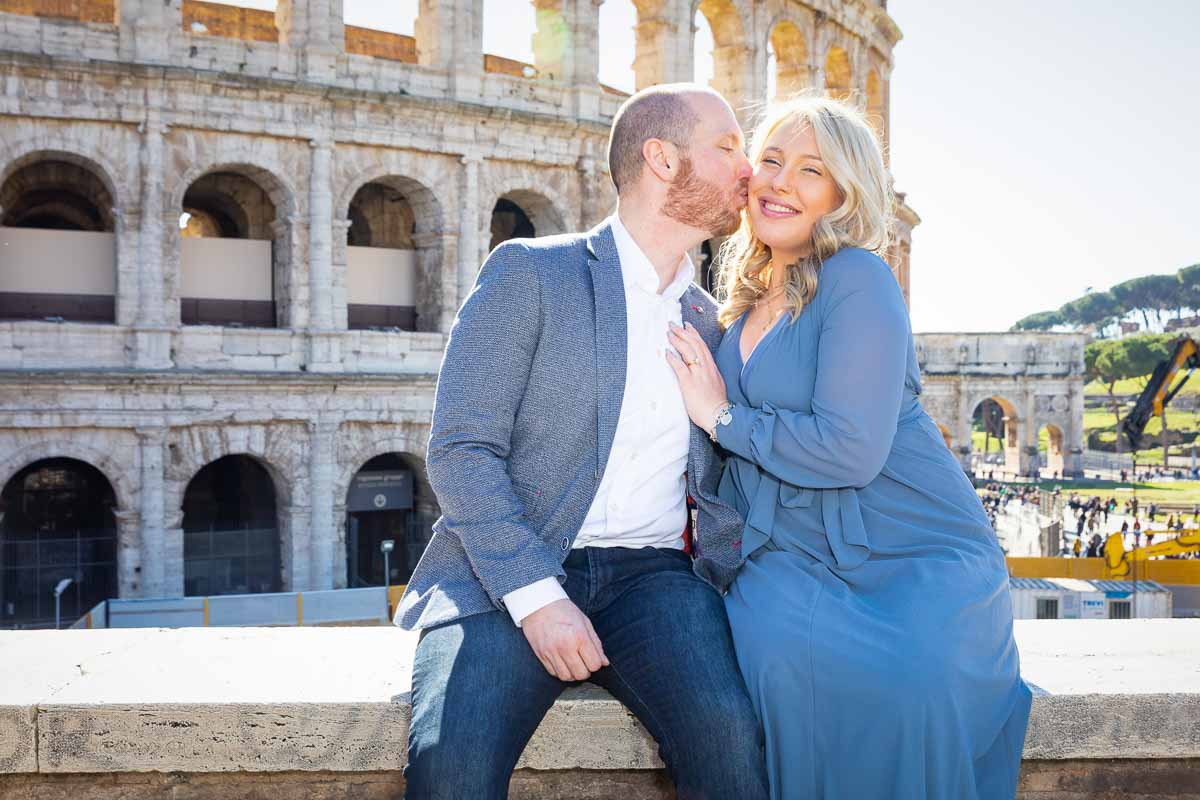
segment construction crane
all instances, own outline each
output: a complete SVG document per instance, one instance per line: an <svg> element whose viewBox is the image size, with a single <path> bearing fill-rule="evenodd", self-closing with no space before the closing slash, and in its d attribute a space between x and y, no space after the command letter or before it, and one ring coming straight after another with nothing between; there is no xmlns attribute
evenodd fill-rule
<svg viewBox="0 0 1200 800"><path fill-rule="evenodd" d="M1171 357L1159 363L1133 409L1118 425L1118 436L1123 436L1129 450L1135 452L1143 448L1144 429L1152 416L1163 416L1163 410L1187 381L1194 370L1200 366L1200 346L1194 338L1182 337L1177 340ZM1178 373L1186 368L1187 372L1177 385L1172 386Z"/></svg>
<svg viewBox="0 0 1200 800"><path fill-rule="evenodd" d="M1200 529L1182 530L1176 538L1167 539L1155 544L1129 551L1125 551L1124 534L1120 532L1113 533L1106 540L1104 550L1104 579L1121 579L1129 576L1134 563L1158 557L1189 554L1200 552Z"/></svg>

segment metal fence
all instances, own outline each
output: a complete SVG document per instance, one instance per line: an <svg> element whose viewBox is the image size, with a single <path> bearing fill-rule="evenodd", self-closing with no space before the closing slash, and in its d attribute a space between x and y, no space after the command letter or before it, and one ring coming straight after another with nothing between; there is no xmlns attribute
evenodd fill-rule
<svg viewBox="0 0 1200 800"><path fill-rule="evenodd" d="M364 625L389 623L389 599L384 587L301 592L144 599L112 599L102 602L74 623L71 628L107 628L241 626ZM392 587L393 596L398 587Z"/></svg>

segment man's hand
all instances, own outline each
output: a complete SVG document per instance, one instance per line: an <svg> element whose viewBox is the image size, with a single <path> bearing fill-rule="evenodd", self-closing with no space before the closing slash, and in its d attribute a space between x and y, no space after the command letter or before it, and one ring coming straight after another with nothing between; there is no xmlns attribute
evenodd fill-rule
<svg viewBox="0 0 1200 800"><path fill-rule="evenodd" d="M521 627L534 653L549 673L566 682L584 680L608 663L600 641L589 620L570 599L562 599L550 603L521 620Z"/></svg>

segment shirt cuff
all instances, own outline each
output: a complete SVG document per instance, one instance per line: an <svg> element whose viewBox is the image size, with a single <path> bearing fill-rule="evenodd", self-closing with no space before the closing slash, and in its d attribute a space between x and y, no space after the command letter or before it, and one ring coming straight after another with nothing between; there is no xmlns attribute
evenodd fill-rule
<svg viewBox="0 0 1200 800"><path fill-rule="evenodd" d="M503 595L503 603L512 618L515 625L519 628L524 618L553 602L569 598L556 577L547 577Z"/></svg>

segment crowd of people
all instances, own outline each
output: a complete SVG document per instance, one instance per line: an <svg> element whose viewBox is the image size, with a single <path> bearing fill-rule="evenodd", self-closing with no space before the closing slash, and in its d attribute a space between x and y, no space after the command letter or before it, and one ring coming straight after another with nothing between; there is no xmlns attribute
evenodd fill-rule
<svg viewBox="0 0 1200 800"><path fill-rule="evenodd" d="M1128 549L1153 545L1156 536L1176 535L1185 529L1200 527L1200 504L1193 505L1190 515L1190 525L1186 520L1189 515L1182 511L1168 511L1165 521L1165 528L1151 528L1163 512L1155 502L1142 505L1136 496L1120 501L1111 496L1106 499L1096 496L1086 498L1075 492L1070 492L1066 505L1075 522L1075 538L1069 545L1064 536L1063 554L1078 557L1101 557L1107 536L1101 528L1108 523L1109 515L1120 513L1124 518L1120 530ZM1200 557L1200 552L1175 557ZM1061 490L1055 489L1055 496L1061 495ZM1143 526L1143 514L1147 522Z"/></svg>

